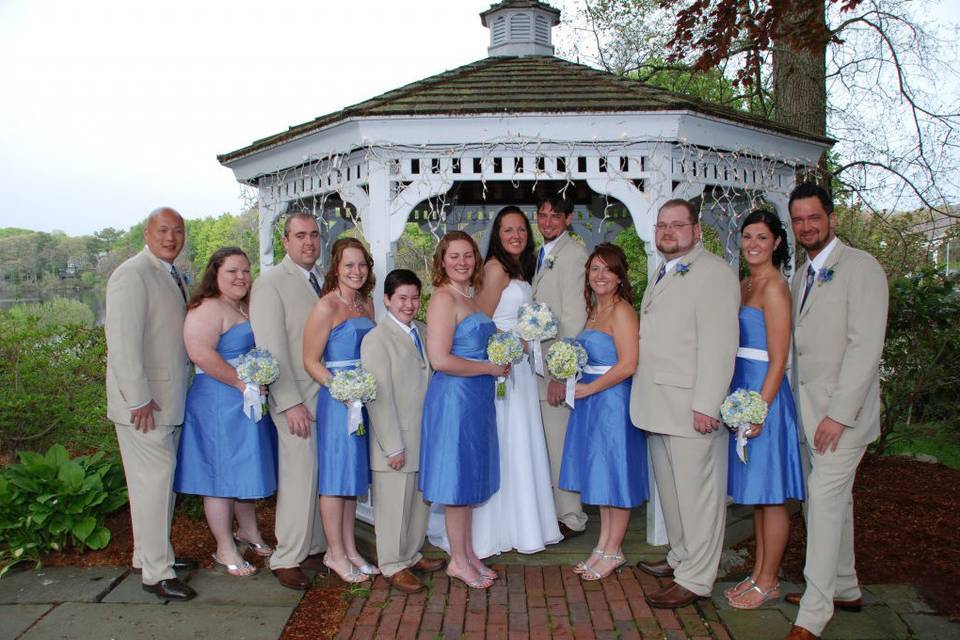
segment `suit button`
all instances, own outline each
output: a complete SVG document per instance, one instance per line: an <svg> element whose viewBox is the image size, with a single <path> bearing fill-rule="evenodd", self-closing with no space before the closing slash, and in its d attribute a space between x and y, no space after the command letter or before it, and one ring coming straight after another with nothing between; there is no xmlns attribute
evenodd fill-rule
<svg viewBox="0 0 960 640"><path fill-rule="evenodd" d="M798 351L797 354L798 356L802 356L803 354L803 352L802 351Z"/></svg>

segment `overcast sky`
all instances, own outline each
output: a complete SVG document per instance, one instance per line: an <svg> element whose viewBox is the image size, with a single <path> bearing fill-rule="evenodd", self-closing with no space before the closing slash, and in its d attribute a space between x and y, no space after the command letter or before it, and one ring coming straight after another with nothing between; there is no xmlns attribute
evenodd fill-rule
<svg viewBox="0 0 960 640"><path fill-rule="evenodd" d="M0 0L0 226L18 226L47 231L60 229L74 236L107 227L128 228L157 205L171 205L189 218L240 212L240 190L230 171L217 163L216 155L399 86L485 57L489 36L477 16L492 0L277 0L267 3L244 0ZM937 12L956 23L960 0L946 0Z"/></svg>

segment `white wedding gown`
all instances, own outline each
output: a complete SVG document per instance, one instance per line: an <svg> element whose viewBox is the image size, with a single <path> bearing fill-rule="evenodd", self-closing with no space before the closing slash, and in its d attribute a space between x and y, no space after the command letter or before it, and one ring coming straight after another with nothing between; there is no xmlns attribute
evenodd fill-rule
<svg viewBox="0 0 960 640"><path fill-rule="evenodd" d="M480 559L515 549L522 553L534 553L562 540L554 505L549 460L541 418L537 379L529 360L513 365L511 377L506 382L506 397L495 400L500 459L500 489L485 502L474 508L472 529L474 548ZM532 301L532 286L523 280L511 280L502 293L492 318L500 331L510 330L516 325L518 309L521 305ZM431 543L449 551L442 505L432 505L427 535Z"/></svg>

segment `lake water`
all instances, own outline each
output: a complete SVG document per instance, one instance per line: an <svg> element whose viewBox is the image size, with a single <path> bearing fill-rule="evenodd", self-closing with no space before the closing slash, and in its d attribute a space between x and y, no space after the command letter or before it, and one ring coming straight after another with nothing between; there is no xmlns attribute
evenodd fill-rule
<svg viewBox="0 0 960 640"><path fill-rule="evenodd" d="M19 304L45 302L55 297L59 297L81 301L93 311L98 326L103 323L105 312L105 292L101 290L70 288L64 289L26 292L20 296L16 296L10 291L0 291L0 311L8 309Z"/></svg>

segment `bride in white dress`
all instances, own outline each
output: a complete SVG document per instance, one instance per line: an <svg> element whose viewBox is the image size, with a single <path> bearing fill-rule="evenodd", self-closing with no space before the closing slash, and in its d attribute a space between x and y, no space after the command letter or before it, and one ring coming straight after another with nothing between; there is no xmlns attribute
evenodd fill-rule
<svg viewBox="0 0 960 640"><path fill-rule="evenodd" d="M558 527L552 491L549 461L541 417L536 376L529 360L513 365L505 396L495 402L500 456L500 488L490 499L473 509L472 545L480 559L515 549L522 553L535 553L563 539ZM533 235L529 220L518 208L509 206L498 213L490 230L483 285L477 295L478 306L491 316L500 331L507 331L516 326L518 307L532 301L532 278L535 267ZM430 542L439 547L449 549L441 506L433 506L427 534Z"/></svg>

